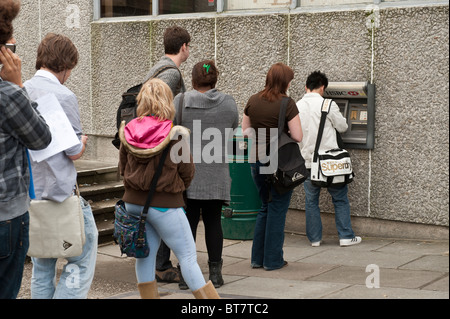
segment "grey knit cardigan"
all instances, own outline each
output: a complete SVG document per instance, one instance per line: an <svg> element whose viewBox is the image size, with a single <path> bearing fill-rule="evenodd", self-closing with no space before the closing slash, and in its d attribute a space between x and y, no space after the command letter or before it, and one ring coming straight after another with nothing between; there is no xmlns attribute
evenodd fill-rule
<svg viewBox="0 0 450 319"><path fill-rule="evenodd" d="M229 164L227 160L226 146L232 135L228 137L225 133L233 131L237 128L239 121L239 116L236 103L232 96L219 92L216 88L203 93L194 90L184 93L184 99L181 123L176 123L186 127L191 130L190 141L190 148L194 161L196 169L194 178L187 192L188 199L211 200L223 200L224 204L228 204L230 200L230 196L231 180L229 170ZM174 103L177 112L176 119L178 116L181 94L175 97Z"/></svg>

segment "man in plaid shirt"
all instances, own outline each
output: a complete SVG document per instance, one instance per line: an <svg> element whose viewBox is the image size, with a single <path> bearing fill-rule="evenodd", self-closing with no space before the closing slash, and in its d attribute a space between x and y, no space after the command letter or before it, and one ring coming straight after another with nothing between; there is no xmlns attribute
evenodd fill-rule
<svg viewBox="0 0 450 319"><path fill-rule="evenodd" d="M29 219L28 210L30 202L28 192L30 179L26 149L37 150L46 148L51 143L51 133L45 121L40 115L36 109L37 104L31 102L26 91L23 87L21 76L21 59L10 49L5 47L4 43L15 44L15 40L12 36L11 31L4 27L7 23L0 25L0 64L1 68L0 75L0 299L12 299L16 298L21 285L24 263L28 247L28 237ZM4 1L0 6L0 20L4 20L4 16L15 17L19 10L20 2L12 1ZM13 12L16 14L5 14Z"/></svg>

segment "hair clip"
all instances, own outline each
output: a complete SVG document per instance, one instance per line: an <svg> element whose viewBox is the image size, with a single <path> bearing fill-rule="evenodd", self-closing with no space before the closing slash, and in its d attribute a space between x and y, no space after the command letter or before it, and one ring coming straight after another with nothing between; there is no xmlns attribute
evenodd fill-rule
<svg viewBox="0 0 450 319"><path fill-rule="evenodd" d="M209 68L210 70L211 65L204 64L203 66L206 70L207 74L209 73Z"/></svg>

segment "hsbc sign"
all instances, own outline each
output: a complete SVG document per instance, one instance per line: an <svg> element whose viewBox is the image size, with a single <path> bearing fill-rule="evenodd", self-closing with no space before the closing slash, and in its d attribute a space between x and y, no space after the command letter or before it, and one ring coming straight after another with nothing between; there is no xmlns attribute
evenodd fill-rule
<svg viewBox="0 0 450 319"><path fill-rule="evenodd" d="M325 96L332 98L367 98L367 93L366 95L367 87L366 89L367 82L330 82L325 92Z"/></svg>

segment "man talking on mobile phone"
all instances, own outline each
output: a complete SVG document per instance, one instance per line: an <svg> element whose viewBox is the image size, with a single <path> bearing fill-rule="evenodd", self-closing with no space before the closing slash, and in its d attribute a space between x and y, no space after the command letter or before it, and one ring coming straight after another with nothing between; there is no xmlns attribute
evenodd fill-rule
<svg viewBox="0 0 450 319"><path fill-rule="evenodd" d="M15 54L16 42L13 36L12 20L16 17L20 9L20 0L1 0L0 5L0 142L0 299L15 299L20 289L25 259L28 250L29 242L28 232L29 226L29 217L28 210L30 201L29 194L30 173L28 168L27 149L38 150L46 148L51 143L51 133L45 121L36 109L37 104L31 102L26 91L23 87L21 68L21 59Z"/></svg>

